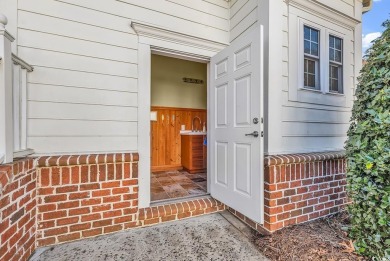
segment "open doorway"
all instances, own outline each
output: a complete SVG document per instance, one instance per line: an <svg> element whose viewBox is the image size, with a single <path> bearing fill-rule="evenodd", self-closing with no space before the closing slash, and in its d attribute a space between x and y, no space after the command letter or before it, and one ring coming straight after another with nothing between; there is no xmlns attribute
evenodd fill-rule
<svg viewBox="0 0 390 261"><path fill-rule="evenodd" d="M154 54L152 54L151 59L151 170L150 198L152 202L156 202L184 198L203 196L207 194L207 85L207 64Z"/></svg>

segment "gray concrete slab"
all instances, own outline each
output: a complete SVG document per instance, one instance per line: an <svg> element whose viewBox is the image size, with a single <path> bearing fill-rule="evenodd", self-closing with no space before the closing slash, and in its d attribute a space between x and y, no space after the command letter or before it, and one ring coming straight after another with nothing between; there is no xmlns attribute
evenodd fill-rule
<svg viewBox="0 0 390 261"><path fill-rule="evenodd" d="M241 231L227 221L224 217L219 214L212 214L195 218L178 221L150 227L134 229L117 233L60 245L49 248L34 259L41 261L58 261L91 260L96 261L139 260L230 260L238 261L243 260L247 261L252 260L267 260Z"/></svg>

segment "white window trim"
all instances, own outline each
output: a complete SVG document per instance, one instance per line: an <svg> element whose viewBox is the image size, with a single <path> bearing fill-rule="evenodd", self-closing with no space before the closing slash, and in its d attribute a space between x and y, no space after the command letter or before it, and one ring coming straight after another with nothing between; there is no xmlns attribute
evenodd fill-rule
<svg viewBox="0 0 390 261"><path fill-rule="evenodd" d="M326 41L327 55L327 77L326 82L327 80L326 89L326 94L345 96L346 78L345 72L346 60L346 53L347 53L345 48L346 44L345 35L343 35L333 30L327 28L326 31L327 43ZM340 65L341 65L342 75L341 83L342 85L342 93L338 92L331 92L330 90L329 75L330 77L329 66L332 63ZM342 63L340 64L336 62L331 62L329 58L329 48L330 48L329 44L329 40L330 36L333 36L341 39L342 41Z"/></svg>
<svg viewBox="0 0 390 261"><path fill-rule="evenodd" d="M323 106L346 107L352 107L353 87L348 85L353 77L353 59L353 53L349 51L353 46L353 30L339 25L328 20L291 6L289 18L289 78L288 101L297 102ZM321 89L319 90L304 87L304 24L320 31L320 75ZM330 34L343 39L344 46L343 51L343 93L329 92L329 42L328 38Z"/></svg>

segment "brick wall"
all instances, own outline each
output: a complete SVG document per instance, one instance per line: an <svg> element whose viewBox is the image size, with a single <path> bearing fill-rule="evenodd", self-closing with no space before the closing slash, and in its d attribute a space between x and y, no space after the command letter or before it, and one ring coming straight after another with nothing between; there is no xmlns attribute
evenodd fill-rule
<svg viewBox="0 0 390 261"><path fill-rule="evenodd" d="M138 211L138 154L125 154L91 155L74 156L46 157L38 158L37 173L37 247L70 241L113 232L136 226L136 215Z"/></svg>
<svg viewBox="0 0 390 261"><path fill-rule="evenodd" d="M43 157L38 159L37 168L37 247L61 243L110 233L131 228L146 226L205 214L224 210L225 206L220 202L211 198L198 199L177 203L138 209L138 154L111 154L109 155L92 155Z"/></svg>
<svg viewBox="0 0 390 261"><path fill-rule="evenodd" d="M298 154L269 156L265 158L264 165L265 185L264 200L265 210L264 221L264 225L260 225L234 210L229 208L229 211L254 229L262 233L268 233L273 232L287 226L305 222L329 215L338 212L347 204L346 185L346 163L344 153L336 152L331 152L327 153L320 153Z"/></svg>
<svg viewBox="0 0 390 261"><path fill-rule="evenodd" d="M138 209L138 154L125 153L118 154L42 157L34 163L33 159L16 160L13 164L0 165L0 260L26 260L35 248L114 232L130 228L146 226L225 210L226 206L213 198L209 197L160 206L156 206L142 209ZM232 209L230 211L251 227L261 232L272 232L287 226L318 218L339 211L347 202L345 188L345 161L343 153L312 153L310 154L269 156L265 158L265 224L260 225Z"/></svg>
<svg viewBox="0 0 390 261"><path fill-rule="evenodd" d="M288 155L270 156L265 159L265 222L264 227L270 231L274 231L289 225L300 223L338 212L347 202L346 197L346 163L343 153L310 153L312 154Z"/></svg>
<svg viewBox="0 0 390 261"><path fill-rule="evenodd" d="M26 260L31 254L35 247L36 219L36 173L33 159L24 159L22 160L16 160L13 164L0 165L0 260Z"/></svg>

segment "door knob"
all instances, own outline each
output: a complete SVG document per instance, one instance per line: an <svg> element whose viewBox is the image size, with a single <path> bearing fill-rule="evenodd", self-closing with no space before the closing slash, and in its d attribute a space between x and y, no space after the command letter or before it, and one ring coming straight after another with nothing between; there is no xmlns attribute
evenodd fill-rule
<svg viewBox="0 0 390 261"><path fill-rule="evenodd" d="M247 134L245 134L245 136L249 136L258 137L259 136L259 132L258 131L254 131L254 132Z"/></svg>

